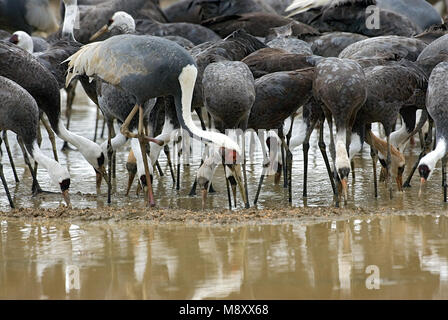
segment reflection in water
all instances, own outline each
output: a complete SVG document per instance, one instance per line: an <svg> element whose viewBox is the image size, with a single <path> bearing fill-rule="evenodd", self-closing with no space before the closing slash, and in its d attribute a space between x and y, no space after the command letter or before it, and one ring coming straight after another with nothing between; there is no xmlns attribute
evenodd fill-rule
<svg viewBox="0 0 448 320"><path fill-rule="evenodd" d="M362 155L355 157L355 180L350 179L349 207L360 207L372 209L391 207L405 211L411 210L432 211L437 212L448 208L442 201L440 164L427 185L422 198L418 198L418 189L419 179L417 174L412 182L413 188L407 190L403 193L395 192L393 200L389 200L387 188L380 182L378 200L373 197L372 170L369 147L365 145ZM302 199L303 156L301 147L294 151L293 172L293 206L333 206L333 200L331 187L318 145L318 135L315 131L310 139L308 189L308 199ZM39 181L43 189L59 193L52 195L41 195L33 198L30 191L32 183L30 173L26 170L22 155L13 133L8 132L21 183L16 184L7 157L3 157L5 175L16 204L21 207L54 208L62 202L58 187L52 184L46 171L40 167L38 171ZM175 190L167 164L166 157L162 151L160 163L165 175L161 177L156 172L154 180L154 191L158 206L191 209L196 210L201 207L201 197L189 197L188 194L201 162L201 153L192 153L190 160L183 159L182 164L189 162L189 166L181 165L181 180L180 191ZM73 206L79 208L103 207L106 203L106 186L103 182L101 197L96 196L95 172L78 151L59 152L59 158L62 165L67 166L71 176L71 198ZM125 197L128 176L125 165L129 148L129 143L117 153L117 179L112 180L113 192L112 205L120 207L144 207L143 197L137 197L135 193L136 184L134 184L129 197ZM82 94L77 94L78 99L73 111L70 130L92 140L94 134L96 107L90 104ZM265 180L258 204L258 208L275 208L287 204L287 190L281 185L273 185L273 176L268 176ZM263 158L257 138L255 152L248 152L248 186L250 202L254 199L262 169ZM208 208L227 208L226 186L222 166L217 169L213 185L218 192L208 197ZM410 170L420 151L418 144L406 150L407 160L406 173ZM44 128L42 132L44 138L42 149L47 155L52 156L51 146ZM0 197L0 211L9 210L9 203L3 193ZM58 150L62 148L63 141L57 138ZM172 148L172 158L175 163L178 159ZM328 146L329 133L326 125L326 142ZM239 196L238 208L244 208L243 204Z"/></svg>
<svg viewBox="0 0 448 320"><path fill-rule="evenodd" d="M317 299L417 299L448 298L448 218L444 216L371 216L367 218L330 221L311 225L292 223L274 225L216 226L152 225L145 223L76 223L48 221L24 222L20 220L2 220L0 224L0 298L77 299ZM366 285L366 268L370 265L379 266L381 283L379 290L367 290ZM67 270L77 270L79 275L79 288L66 286L77 281L67 278ZM70 272L70 277L77 274Z"/></svg>

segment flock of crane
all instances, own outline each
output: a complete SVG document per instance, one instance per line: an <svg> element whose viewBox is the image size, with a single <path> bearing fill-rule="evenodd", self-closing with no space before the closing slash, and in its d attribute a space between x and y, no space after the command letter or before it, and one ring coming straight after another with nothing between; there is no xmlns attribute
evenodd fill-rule
<svg viewBox="0 0 448 320"><path fill-rule="evenodd" d="M229 204L232 208L231 189L235 200L238 187L246 207L250 206L247 185L245 143L239 144L224 133L229 129L276 130L278 134L261 138L265 167L272 165L267 152L276 141L280 146L279 160L292 202L291 182L292 150L302 144L304 156L303 196L307 198L308 155L310 135L315 128L319 128L319 145L332 186L336 207L342 199L347 200L348 179L354 165L353 159L362 149L364 142L370 145L374 171L375 197L377 192L376 164L379 158L392 197L392 178L396 181L399 190L408 185L413 173L418 170L422 185L427 181L441 158L444 198L447 202L446 161L448 130L448 41L447 28L440 14L424 0L299 0L292 1L248 0L181 0L162 11L157 0L62 0L63 23L59 30L45 38L29 35L35 31L46 31L50 7L47 0L0 0L0 74L0 130L4 131L0 143L4 142L14 173L15 167L5 132L9 130L15 133L33 178L33 193L41 190L36 176L38 164L46 168L52 181L60 187L65 203L70 204L69 190L71 181L67 169L58 163L55 135L74 146L95 169L98 193L104 178L108 187L108 200L110 204L114 152L131 139L128 191L136 174L149 206L156 206L152 187L153 171L160 153L173 140L173 130L181 129L207 145L191 194L201 189L203 208L217 165L224 165ZM69 117L77 83L81 84L88 96L100 109L108 126L108 140L100 144L70 131L61 118L60 89L67 90L67 113ZM411 174L404 183L402 178L406 161L403 153L408 142L427 122L429 127L418 162L414 164ZM40 150L40 122L48 131L53 147L53 160ZM7 186L0 157L0 176L11 207L14 203ZM380 123L384 129L385 141L371 131L372 123ZM325 119L330 133L329 159L324 140ZM297 135L292 135L294 120L301 111L302 116ZM379 27L373 29L366 21L373 13ZM263 169L254 203L258 200L266 169ZM193 111L200 118L201 129L192 120ZM119 132L114 132L114 120L121 125ZM373 4L377 10L366 10ZM401 127L395 128L401 117Z"/></svg>

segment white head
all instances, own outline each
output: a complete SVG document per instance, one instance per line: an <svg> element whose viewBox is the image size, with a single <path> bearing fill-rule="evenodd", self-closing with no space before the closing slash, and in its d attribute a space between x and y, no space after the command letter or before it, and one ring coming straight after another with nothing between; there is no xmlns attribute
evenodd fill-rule
<svg viewBox="0 0 448 320"><path fill-rule="evenodd" d="M16 45L30 53L33 53L34 49L34 45L31 36L27 33L23 31L15 31L9 40L9 42L10 42Z"/></svg>
<svg viewBox="0 0 448 320"><path fill-rule="evenodd" d="M436 166L437 162L445 156L447 148L446 147L446 143L444 139L439 139L437 142L436 148L421 159L419 163L418 169L421 179L422 183L426 182L431 176Z"/></svg>
<svg viewBox="0 0 448 320"><path fill-rule="evenodd" d="M77 0L63 0L64 4L67 6L73 5L77 5Z"/></svg>
<svg viewBox="0 0 448 320"><path fill-rule="evenodd" d="M131 33L135 32L136 27L134 18L130 15L127 13L123 11L117 11L119 12L115 12L115 13L109 21L108 26L108 31L110 31L114 29L114 28L118 28L120 30L125 33Z"/></svg>

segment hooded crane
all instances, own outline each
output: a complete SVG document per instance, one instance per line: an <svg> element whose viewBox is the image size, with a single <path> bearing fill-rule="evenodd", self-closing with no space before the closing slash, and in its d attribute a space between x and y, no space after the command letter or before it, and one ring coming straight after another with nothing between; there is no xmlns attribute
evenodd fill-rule
<svg viewBox="0 0 448 320"><path fill-rule="evenodd" d="M421 179L421 184L420 189L425 184L432 174L438 161L442 158L442 183L444 194L444 201L447 201L446 163L448 132L448 109L448 62L442 62L435 67L431 74L428 85L427 97L426 104L428 113L434 121L436 128L436 144L435 149L422 158L419 163L418 169Z"/></svg>
<svg viewBox="0 0 448 320"><path fill-rule="evenodd" d="M32 96L15 82L4 77L0 76L0 111L0 130L10 130L17 134L18 139L22 141L28 153L36 162L45 167L53 183L59 186L62 192L63 197L68 205L70 205L69 191L70 181L70 176L66 168L62 167L59 163L45 156L40 149L37 142L37 135L39 123L39 110L36 102ZM10 204L14 208L14 204L10 195L3 172L1 161L1 149L0 152L0 176ZM34 176L34 170L30 167L31 172ZM2 141L0 138L0 146Z"/></svg>
<svg viewBox="0 0 448 320"><path fill-rule="evenodd" d="M333 160L333 172L335 183L339 178L346 200L347 198L347 178L350 172L350 162L347 151L347 147L350 143L350 136L347 140L347 130L351 130L358 111L365 102L367 97L367 88L365 75L360 65L354 60L334 58L327 58L318 63L315 70L315 77L313 86L313 90L315 98L323 103L323 110L330 129L330 150ZM333 137L333 117L336 125L336 141ZM339 206L338 188L336 188L336 206Z"/></svg>
<svg viewBox="0 0 448 320"><path fill-rule="evenodd" d="M10 79L14 81L30 93L36 101L40 110L46 114L49 120L52 130L62 139L74 145L83 156L94 168L97 174L97 177L105 174L104 163L104 156L100 146L86 138L73 133L67 130L60 117L60 93L57 82L49 70L46 68L32 55L11 43L0 41L0 75Z"/></svg>
<svg viewBox="0 0 448 320"><path fill-rule="evenodd" d="M151 206L155 206L146 154L145 144L148 139L143 133L143 104L152 98L163 96L173 96L175 101L177 115L181 126L196 138L203 138L231 151L241 154L241 148L233 141L221 133L201 131L193 122L191 114L191 105L197 72L194 60L186 50L174 42L159 37L130 35L118 35L101 42L96 42L82 47L78 52L68 59L69 63L69 71L67 77L67 84L76 76L85 74L89 77L96 77L112 85L119 87L135 98L136 104L121 128L121 134L131 138L138 138L143 157L148 190L148 202ZM139 122L137 135L131 133L128 128L137 111L139 111Z"/></svg>

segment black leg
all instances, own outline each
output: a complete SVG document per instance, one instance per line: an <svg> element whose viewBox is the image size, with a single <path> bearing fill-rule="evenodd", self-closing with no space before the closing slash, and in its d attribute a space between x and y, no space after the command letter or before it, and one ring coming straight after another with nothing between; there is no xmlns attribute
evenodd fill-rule
<svg viewBox="0 0 448 320"><path fill-rule="evenodd" d="M328 173L332 188L333 192L334 197L335 196L337 195L336 190L335 182L332 173L329 161L326 150L326 145L324 141L324 121L322 121L321 124L319 131L319 142L318 144L326 166L327 172Z"/></svg>
<svg viewBox="0 0 448 320"><path fill-rule="evenodd" d="M112 180L112 167L113 157L114 151L113 151L111 142L112 136L112 129L113 123L108 123L108 132L109 130L108 139L107 149L108 163L108 198L107 203L110 204L111 202L112 183L111 178Z"/></svg>
<svg viewBox="0 0 448 320"><path fill-rule="evenodd" d="M407 188L411 187L410 182L416 170L421 159L428 153L431 148L432 140L432 132L433 122L430 118L429 121L429 127L428 134L424 143L424 146L417 160L412 168L410 173L403 185L403 188Z"/></svg>
<svg viewBox="0 0 448 320"><path fill-rule="evenodd" d="M100 111L99 107L97 107L96 113L95 128L93 141L95 142L97 141L98 127L99 125Z"/></svg>
<svg viewBox="0 0 448 320"><path fill-rule="evenodd" d="M442 158L442 178L443 196L444 202L447 202L447 187L446 174L446 170L447 158L446 156Z"/></svg>
<svg viewBox="0 0 448 320"><path fill-rule="evenodd" d="M2 139L0 136L0 177L2 181L3 186L9 202L11 208L15 208L15 206L11 196L9 190L6 179L4 175L3 169L2 158L1 143L2 145Z"/></svg>
<svg viewBox="0 0 448 320"><path fill-rule="evenodd" d="M174 172L171 160L170 151L168 144L167 143L164 147L164 152L167 158L167 162L169 167L171 176L173 181L173 185L174 185L176 181Z"/></svg>
<svg viewBox="0 0 448 320"><path fill-rule="evenodd" d="M19 183L20 181L18 177L14 161L10 148L9 142L6 129L3 132L3 141L4 141L7 153L11 166L15 180L16 183Z"/></svg>
<svg viewBox="0 0 448 320"><path fill-rule="evenodd" d="M391 150L390 139L390 135L388 134L386 138L387 138L387 152L386 165L388 176L387 180L388 182L389 194L391 200L393 198L393 194L391 176Z"/></svg>
<svg viewBox="0 0 448 320"><path fill-rule="evenodd" d="M372 160L373 169L374 181L374 195L376 199L378 196L377 176L377 166L376 168L377 160L377 153L375 149L371 146L371 150L370 153Z"/></svg>

